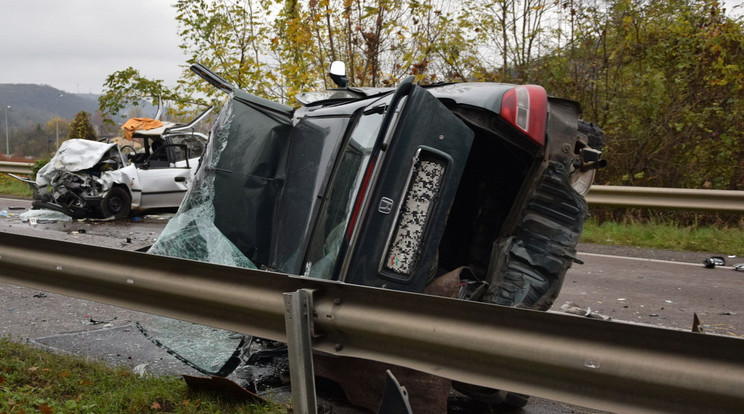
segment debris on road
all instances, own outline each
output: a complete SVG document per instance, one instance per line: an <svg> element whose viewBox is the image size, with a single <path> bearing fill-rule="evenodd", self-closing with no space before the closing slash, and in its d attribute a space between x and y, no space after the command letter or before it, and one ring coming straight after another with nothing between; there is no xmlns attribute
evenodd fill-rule
<svg viewBox="0 0 744 414"><path fill-rule="evenodd" d="M47 209L39 209L37 210L29 210L22 213L19 216L24 223L28 222L30 225L63 222L71 222L73 218L61 212Z"/></svg>
<svg viewBox="0 0 744 414"><path fill-rule="evenodd" d="M565 313L572 314L582 316L589 318L599 319L607 321L612 319L610 316L604 315L597 312L593 312L590 307L584 308L579 306L573 302L566 302L559 308Z"/></svg>
<svg viewBox="0 0 744 414"><path fill-rule="evenodd" d="M112 317L114 318L103 320L99 320L91 318L90 317L88 321L90 325L99 325L103 324L106 325L110 324L114 321L117 320L117 317Z"/></svg>
<svg viewBox="0 0 744 414"><path fill-rule="evenodd" d="M692 332L699 333L704 333L704 329L703 329L701 321L698 316L697 313L693 313L693 319Z"/></svg>
<svg viewBox="0 0 744 414"><path fill-rule="evenodd" d="M711 256L711 257L704 259L702 263L703 263L706 268L714 268L717 266L725 266L726 263L724 258L720 256Z"/></svg>

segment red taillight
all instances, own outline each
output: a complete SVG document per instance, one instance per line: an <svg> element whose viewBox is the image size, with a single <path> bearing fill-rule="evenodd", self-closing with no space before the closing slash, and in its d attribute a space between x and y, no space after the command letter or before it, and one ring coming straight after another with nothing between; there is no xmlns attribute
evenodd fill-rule
<svg viewBox="0 0 744 414"><path fill-rule="evenodd" d="M545 133L547 114L547 93L542 87L535 85L521 85L507 91L502 98L500 116L512 125L522 131L531 139L542 146L545 144Z"/></svg>

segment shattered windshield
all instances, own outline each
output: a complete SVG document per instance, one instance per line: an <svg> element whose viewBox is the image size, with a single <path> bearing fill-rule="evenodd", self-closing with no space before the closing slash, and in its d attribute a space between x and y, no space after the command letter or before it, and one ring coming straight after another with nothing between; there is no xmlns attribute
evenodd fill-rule
<svg viewBox="0 0 744 414"><path fill-rule="evenodd" d="M148 315L145 320L137 322L138 329L150 340L167 351L186 364L199 371L209 375L228 376L240 363L239 355L246 338L241 334L211 327L155 315Z"/></svg>
<svg viewBox="0 0 744 414"><path fill-rule="evenodd" d="M149 253L245 268L256 268L255 258L262 259L269 250L270 233L263 228L272 223L261 214L273 213L273 200L277 194L277 178L282 152L277 149L283 147L289 125L288 120L261 113L253 108L230 99L220 114L198 171L179 211L169 222ZM237 357L244 342L243 334L161 317L157 317L142 322L140 329L153 341L200 371L214 375L226 375L238 365ZM260 240L258 235L269 237Z"/></svg>
<svg viewBox="0 0 744 414"><path fill-rule="evenodd" d="M214 128L200 167L178 213L172 218L155 244L151 248L150 253L247 268L254 268L268 262L275 201L281 187L282 155L286 146L286 139L291 127L289 119L262 112L231 97L221 112Z"/></svg>

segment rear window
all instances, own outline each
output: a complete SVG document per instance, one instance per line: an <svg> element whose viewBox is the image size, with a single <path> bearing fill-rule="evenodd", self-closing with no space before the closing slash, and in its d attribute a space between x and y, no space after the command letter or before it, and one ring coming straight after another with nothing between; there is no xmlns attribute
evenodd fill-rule
<svg viewBox="0 0 744 414"><path fill-rule="evenodd" d="M377 113L363 114L347 141L339 158L338 165L328 189L326 200L318 219L315 232L312 237L308 251L306 271L310 277L329 279L333 278L337 260L344 234L350 217L353 204L362 182L364 173L381 126L383 114Z"/></svg>

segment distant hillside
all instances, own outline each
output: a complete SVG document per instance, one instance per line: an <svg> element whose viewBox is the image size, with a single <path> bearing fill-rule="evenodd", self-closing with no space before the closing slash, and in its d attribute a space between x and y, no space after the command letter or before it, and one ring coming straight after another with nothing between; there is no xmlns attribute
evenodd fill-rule
<svg viewBox="0 0 744 414"><path fill-rule="evenodd" d="M8 125L12 128L23 128L37 124L44 124L56 115L66 119L72 119L79 111L85 111L92 115L98 110L98 95L88 94L72 94L59 90L47 85L29 84L0 84L0 114L2 118L0 122L4 124L5 111L8 105L12 107L8 111Z"/></svg>
<svg viewBox="0 0 744 414"><path fill-rule="evenodd" d="M10 128L29 128L39 124L43 126L52 118L56 116L69 120L73 119L75 115L81 111L85 111L92 116L98 111L98 95L92 94L75 94L66 92L47 85L31 84L0 84L0 124L3 128L5 124L4 116L7 105L12 106L8 112L8 124ZM138 116L154 116L157 109L146 103L135 108ZM121 116L116 122L123 122L129 109L124 109Z"/></svg>

